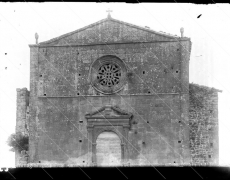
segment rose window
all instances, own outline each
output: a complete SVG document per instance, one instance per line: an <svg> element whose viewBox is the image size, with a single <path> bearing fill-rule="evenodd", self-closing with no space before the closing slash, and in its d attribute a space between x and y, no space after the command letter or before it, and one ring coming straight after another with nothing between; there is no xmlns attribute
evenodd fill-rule
<svg viewBox="0 0 230 180"><path fill-rule="evenodd" d="M113 94L121 90L127 82L126 78L127 76L127 70L125 65L123 61L117 57L112 55L105 55L107 56L103 56L98 59L92 64L90 72L91 82L92 87L97 91L103 94Z"/></svg>
<svg viewBox="0 0 230 180"><path fill-rule="evenodd" d="M120 82L121 74L121 70L119 66L115 64L108 63L103 65L99 68L97 76L97 78L99 82L102 86L109 87L111 87L118 84Z"/></svg>

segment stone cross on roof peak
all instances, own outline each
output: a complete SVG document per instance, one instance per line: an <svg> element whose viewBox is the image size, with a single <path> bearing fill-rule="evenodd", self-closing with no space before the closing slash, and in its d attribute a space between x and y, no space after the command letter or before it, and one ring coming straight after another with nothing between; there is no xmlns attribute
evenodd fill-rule
<svg viewBox="0 0 230 180"><path fill-rule="evenodd" d="M109 9L105 12L108 12L107 18L111 18L110 12L114 12L113 11Z"/></svg>

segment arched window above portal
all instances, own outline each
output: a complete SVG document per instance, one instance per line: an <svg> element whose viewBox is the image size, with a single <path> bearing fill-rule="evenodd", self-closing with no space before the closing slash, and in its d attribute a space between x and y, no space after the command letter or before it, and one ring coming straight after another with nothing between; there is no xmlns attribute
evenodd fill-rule
<svg viewBox="0 0 230 180"><path fill-rule="evenodd" d="M116 56L108 55L109 56L104 56L98 59L92 64L91 69L91 83L94 88L98 91L104 94L112 94L117 92L121 90L125 84L126 82L126 76L127 70L125 65L124 62L117 57Z"/></svg>

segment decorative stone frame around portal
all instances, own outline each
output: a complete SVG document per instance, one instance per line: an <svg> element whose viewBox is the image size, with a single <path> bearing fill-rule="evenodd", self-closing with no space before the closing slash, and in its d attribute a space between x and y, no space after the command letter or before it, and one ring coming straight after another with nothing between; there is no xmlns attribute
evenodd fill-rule
<svg viewBox="0 0 230 180"><path fill-rule="evenodd" d="M97 111L89 114L86 114L85 116L87 120L88 142L89 140L89 152L92 152L91 163L88 165L93 166L97 166L96 161L97 163L96 156L96 141L98 136L103 132L108 131L116 133L120 139L121 143L121 164L125 164L126 161L128 157L128 133L130 129L131 125L131 121L133 116L131 113L126 112L115 106L105 106Z"/></svg>

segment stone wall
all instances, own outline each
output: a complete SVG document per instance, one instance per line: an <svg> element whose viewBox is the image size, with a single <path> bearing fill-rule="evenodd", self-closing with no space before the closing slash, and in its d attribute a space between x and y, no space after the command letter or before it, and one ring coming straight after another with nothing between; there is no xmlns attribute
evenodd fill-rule
<svg viewBox="0 0 230 180"><path fill-rule="evenodd" d="M27 119L28 121L29 107L28 109L29 103L29 91L25 88L19 89L18 87L17 92L17 106L16 123L16 133L18 132L22 132L20 133L28 135L28 124Z"/></svg>
<svg viewBox="0 0 230 180"><path fill-rule="evenodd" d="M42 162L47 161L55 161L61 163L65 163L74 159L76 163L81 158L81 165L88 163L92 160L88 158L87 154L90 153L88 150L92 143L88 141L87 132L87 123L84 115L100 108L104 105L112 104L113 105L117 105L122 109L127 111L133 113L135 125L133 124L128 136L129 141L128 145L129 159L131 165L142 165L153 164L157 165L161 164L172 164L176 163L181 164L186 164L185 152L188 154L189 150L185 143L188 142L188 137L180 137L180 134L184 134L180 128L180 102L179 95L173 95L145 96L124 96L120 97L114 96L97 97L59 98L42 98L39 102L39 113L36 119L38 120L37 124L39 139L37 152L38 156L38 160Z"/></svg>
<svg viewBox="0 0 230 180"><path fill-rule="evenodd" d="M190 92L190 105L189 109L190 139L191 159L192 165L218 165L219 161L219 150L218 119L218 94L219 90L217 90L203 86L201 86L194 84L190 84L189 88Z"/></svg>
<svg viewBox="0 0 230 180"><path fill-rule="evenodd" d="M109 103L116 105L135 114L135 119L140 123L136 125L136 130L130 131L129 136L132 145L129 146L129 158L131 165L146 164L146 163L159 165L179 163L180 164L188 164L190 159L190 153L188 149L188 96L186 87L188 79L188 64L189 58L187 49L183 50L178 42L161 42L157 43L136 44L110 45L110 47L100 45L96 46L88 46L72 48L66 47L55 47L39 48L37 56L32 57L38 60L33 62L32 67L32 88L31 104L30 133L30 162L47 161L52 161L65 163L71 161L75 158L74 163L82 156L86 165L90 160L86 154L89 154L88 149L89 144L82 134L87 136L87 132L84 115L89 112L100 108ZM105 55L115 55L124 61L131 76L128 77L127 84L119 93L114 96L106 96L95 91L91 86L89 79L90 66L96 59ZM189 41L184 44L189 46ZM186 81L182 86L181 81ZM83 140L79 144L79 139ZM64 154L60 148L64 150ZM77 129L72 124L76 125Z"/></svg>
<svg viewBox="0 0 230 180"><path fill-rule="evenodd" d="M49 162L53 164L70 164L90 165L91 157L88 147L92 145L87 139L87 133L85 114L90 113L106 105L116 105L123 110L133 113L135 122L129 132L130 145L128 147L130 165L138 165L153 164L157 165L174 164L189 164L190 160L189 141L188 105L189 59L191 47L190 39L169 36L158 33L154 33L148 30L110 20L96 26L58 38L45 43L30 46L31 50L30 69L31 73L30 80L30 110L29 127L30 139L29 158L31 163L45 163ZM90 80L90 68L97 59L107 55L112 55L122 60L127 68L127 81L122 90L113 95L105 95L96 91L92 86ZM67 43L71 43L70 47Z"/></svg>
<svg viewBox="0 0 230 180"><path fill-rule="evenodd" d="M183 57L183 61L181 64L181 53L189 53L184 50L180 49L180 44L176 41L174 42L144 43L134 44L131 43L127 44L100 45L75 47L53 47L39 48L38 78L38 96L67 96L90 95L95 95L98 93L93 89L91 88L90 79L90 70L92 63L96 61L97 59L107 55L113 55L123 60L130 74L126 88L118 94L140 94L169 93L177 93L181 92L181 84L180 80L182 79L184 83L184 86L187 86L188 76L188 57ZM183 71L179 70L183 64ZM187 41L183 45L189 44Z"/></svg>
<svg viewBox="0 0 230 180"><path fill-rule="evenodd" d="M191 161L193 165L218 165L218 107L218 92L217 90L198 85L190 84L190 99L189 117L190 123L190 139ZM149 115L144 116L142 112L136 112L136 122L132 127L132 129L129 134L130 142L133 142L134 146L130 145L130 151L135 152L130 157L129 163L138 165L142 163L147 164L146 159L147 158L158 162L158 158L152 156L154 153L156 156L156 150L153 154L152 144L159 144L153 147L161 149L159 143L162 135L158 133L161 131L160 125L154 127L150 118L150 127L142 121L148 119L148 116L155 117L155 122L163 122L160 115L167 116L167 112L160 110L165 104L159 99L158 104L153 102L149 104L155 104L151 107L156 107L155 111L150 110L149 113L155 113L155 116ZM72 120L70 122L75 124L77 128L71 128L66 132L77 131L81 132L77 136L71 135L73 137L80 137L74 141L71 141L72 146L76 146L75 149L80 156L73 155L73 157L63 162L53 160L57 158L51 158L54 165L59 163L59 166L67 163L71 164L77 163L83 166L87 164L87 159L88 155L86 145L79 148L83 150L78 151L79 147L77 144L89 144L88 142L84 143L87 139L86 124L84 117L78 117L79 121ZM26 126L28 118L28 99L29 93L26 88L21 89L17 89L17 119L16 132L28 133ZM63 109L63 107L70 107L71 105L66 103L60 103L62 108L60 108L59 102L64 100L62 98L55 102L51 97L48 101L46 100L43 102L51 102L44 105L48 108L47 112L43 112L44 116L48 117L43 119L49 124L52 129L52 117L55 113L59 117L63 115L59 112L52 112L49 107L55 106L58 109ZM28 162L27 155L22 153L16 152L16 165L21 166ZM89 108L87 108L86 104L90 104L83 98L77 98L84 101L76 106L78 112L82 110L86 109L86 112L82 112L82 114L86 113ZM99 108L102 102L101 98L92 97L88 99L92 102L96 102L95 106ZM171 133L179 131L179 126L177 126L178 120L171 117L171 122L175 129ZM179 151L174 146L175 144L167 149L176 157L178 154L173 151ZM51 148L50 153L46 155L46 150L42 157L46 157L42 162L48 163L48 157L53 153ZM134 102L134 98L130 99L130 96L128 102L123 99L123 106L126 107L126 103L130 104L130 100ZM65 120L68 124L68 118L74 119L74 110L71 117L67 115ZM72 102L72 110L75 109L73 99L65 100L64 101ZM112 98L106 102L112 102L112 104L117 104L115 99ZM169 162L177 163L181 160L174 158ZM48 135L53 138L54 134L51 133ZM173 95L178 101L177 95ZM179 139L178 133L175 139ZM79 143L79 139L83 139L81 143ZM86 137L80 138L82 134ZM42 153L44 149L40 148ZM141 101L137 98L137 102ZM176 103L175 99L172 103ZM145 103L141 103L142 107ZM148 147L150 147L150 151L148 151ZM131 111L132 108L127 108ZM57 147L54 147L55 152ZM78 105L84 105L86 106L80 106ZM153 131L159 131L157 133ZM59 136L61 132L57 134ZM71 156L72 153L68 154ZM156 128L151 128L151 126ZM132 158L136 156L137 158Z"/></svg>
<svg viewBox="0 0 230 180"><path fill-rule="evenodd" d="M29 111L29 91L25 88L19 89L18 87L17 92L17 107L16 122L16 126L15 131L16 129L16 134L19 133L23 133L21 134L26 135L30 134L28 132L29 125L28 127ZM21 152L15 152L15 161L16 167L24 162L21 162L22 158Z"/></svg>

